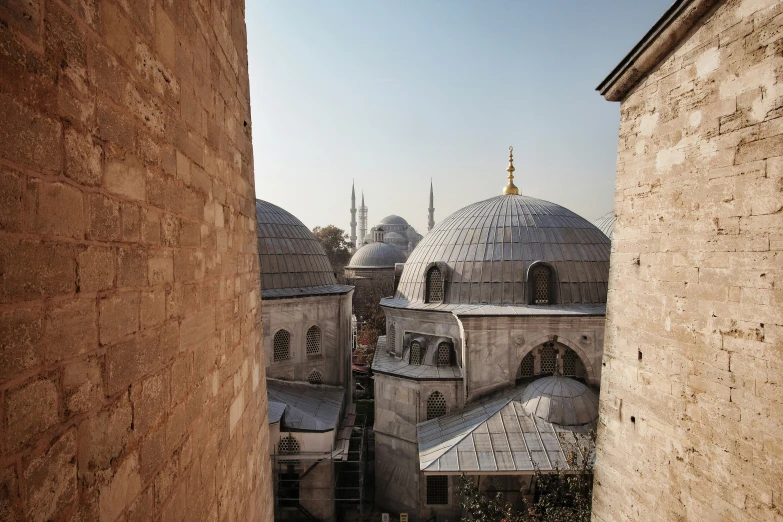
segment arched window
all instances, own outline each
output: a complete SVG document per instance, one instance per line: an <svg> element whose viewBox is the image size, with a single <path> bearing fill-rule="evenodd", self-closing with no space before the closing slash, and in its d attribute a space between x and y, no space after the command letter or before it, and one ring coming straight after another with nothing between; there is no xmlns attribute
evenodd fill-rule
<svg viewBox="0 0 783 522"><path fill-rule="evenodd" d="M563 356L563 375L568 376L576 376L576 364L577 356L575 352L571 349L567 349Z"/></svg>
<svg viewBox="0 0 783 522"><path fill-rule="evenodd" d="M437 363L438 366L449 366L452 364L451 357L451 345L447 342L442 342L438 344Z"/></svg>
<svg viewBox="0 0 783 522"><path fill-rule="evenodd" d="M446 414L446 402L445 397L440 391L436 391L430 394L427 400L427 420L435 419Z"/></svg>
<svg viewBox="0 0 783 522"><path fill-rule="evenodd" d="M442 302L444 293L443 290L443 278L441 270L438 268L433 266L428 270L426 280L426 302L431 303L438 303Z"/></svg>
<svg viewBox="0 0 783 522"><path fill-rule="evenodd" d="M554 373L555 369L557 352L553 343L549 342L544 344L540 350L540 373Z"/></svg>
<svg viewBox="0 0 783 522"><path fill-rule="evenodd" d="M282 361L290 359L290 333L283 328L275 333L273 340L273 361L276 362Z"/></svg>
<svg viewBox="0 0 783 522"><path fill-rule="evenodd" d="M537 265L532 271L531 277L533 285L533 304L551 304L551 271L549 267L542 265Z"/></svg>
<svg viewBox="0 0 783 522"><path fill-rule="evenodd" d="M300 446L298 441L289 434L285 437L281 438L278 444L278 454L282 456L291 455L296 455L300 453ZM298 461L285 459L287 460L281 460L281 462L293 463L298 463Z"/></svg>
<svg viewBox="0 0 783 522"><path fill-rule="evenodd" d="M532 352L530 352L521 360L520 371L521 377L530 377L534 375L534 357Z"/></svg>
<svg viewBox="0 0 783 522"><path fill-rule="evenodd" d="M411 365L421 365L421 346L419 341L412 341L410 345L410 359L409 361Z"/></svg>
<svg viewBox="0 0 783 522"><path fill-rule="evenodd" d="M313 384L322 384L323 382L323 378L321 373L319 370L313 369L309 374L307 378L308 383Z"/></svg>
<svg viewBox="0 0 783 522"><path fill-rule="evenodd" d="M306 351L307 355L315 355L321 353L321 333L320 329L316 326L311 326L308 330L306 336Z"/></svg>

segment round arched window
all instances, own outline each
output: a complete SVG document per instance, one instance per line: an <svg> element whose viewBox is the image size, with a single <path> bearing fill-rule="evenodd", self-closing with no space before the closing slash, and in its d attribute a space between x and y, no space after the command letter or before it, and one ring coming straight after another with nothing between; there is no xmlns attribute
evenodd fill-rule
<svg viewBox="0 0 783 522"><path fill-rule="evenodd" d="M290 333L283 328L275 333L273 340L273 361L276 362L282 361L290 359Z"/></svg>
<svg viewBox="0 0 783 522"><path fill-rule="evenodd" d="M522 359L520 367L520 373L521 377L529 377L533 376L534 372L534 357L532 352L530 352Z"/></svg>
<svg viewBox="0 0 783 522"><path fill-rule="evenodd" d="M443 289L443 276L441 270L434 266L428 270L426 280L426 302L431 303L439 303L443 301L444 294Z"/></svg>
<svg viewBox="0 0 783 522"><path fill-rule="evenodd" d="M445 342L441 342L438 346L437 363L438 366L449 366L452 364L451 357L451 347L449 343Z"/></svg>
<svg viewBox="0 0 783 522"><path fill-rule="evenodd" d="M320 329L316 326L311 326L308 330L306 336L306 351L307 355L313 355L320 354L321 350L321 333Z"/></svg>
<svg viewBox="0 0 783 522"><path fill-rule="evenodd" d="M410 361L409 361L411 365L421 365L421 346L419 341L413 341L410 345Z"/></svg>
<svg viewBox="0 0 783 522"><path fill-rule="evenodd" d="M444 395L440 391L436 391L430 394L427 400L427 420L435 419L446 414L446 400Z"/></svg>

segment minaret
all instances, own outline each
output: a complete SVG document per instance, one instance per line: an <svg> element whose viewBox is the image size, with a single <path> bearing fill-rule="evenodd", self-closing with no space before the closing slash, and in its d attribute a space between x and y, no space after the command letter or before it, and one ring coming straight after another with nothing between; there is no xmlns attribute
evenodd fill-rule
<svg viewBox="0 0 783 522"><path fill-rule="evenodd" d="M367 232L367 208L365 205L363 191L362 194L362 200L361 205L359 208L359 244L362 244L364 242Z"/></svg>
<svg viewBox="0 0 783 522"><path fill-rule="evenodd" d="M356 215L355 194L354 182L352 182L351 205L351 223L350 221L351 232L350 239L353 245L352 252L353 253L357 250L356 224L357 225L356 219Z"/></svg>
<svg viewBox="0 0 783 522"><path fill-rule="evenodd" d="M434 201L433 190L432 179L431 183L429 199L428 228L428 232L431 231L435 224L434 217Z"/></svg>

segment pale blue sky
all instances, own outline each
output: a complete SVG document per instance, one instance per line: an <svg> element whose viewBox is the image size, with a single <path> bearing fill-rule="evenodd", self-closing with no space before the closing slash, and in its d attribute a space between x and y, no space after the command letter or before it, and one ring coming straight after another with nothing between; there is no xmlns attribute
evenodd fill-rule
<svg viewBox="0 0 783 522"><path fill-rule="evenodd" d="M517 184L523 194L559 203L592 221L612 209L620 105L605 101L594 89L670 5L670 0L541 0L537 1L375 0L250 0L246 3L257 197L280 205L310 226L333 224L348 231L351 181L356 180L357 197L364 190L371 226L387 214L400 214L422 233L426 231L429 179L435 186L436 222L468 204L500 194L506 181L507 147L514 145Z"/></svg>

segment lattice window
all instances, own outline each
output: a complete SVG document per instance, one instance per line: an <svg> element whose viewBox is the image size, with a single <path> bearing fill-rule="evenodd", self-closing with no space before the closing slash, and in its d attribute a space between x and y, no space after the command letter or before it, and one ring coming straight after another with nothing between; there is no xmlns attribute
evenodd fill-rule
<svg viewBox="0 0 783 522"><path fill-rule="evenodd" d="M413 341L410 345L410 364L415 365L421 365L421 344L417 341Z"/></svg>
<svg viewBox="0 0 783 522"><path fill-rule="evenodd" d="M446 400L444 395L440 391L435 391L427 398L427 420L435 419L446 414Z"/></svg>
<svg viewBox="0 0 783 522"><path fill-rule="evenodd" d="M438 353L437 366L451 366L451 348L448 342L441 342L438 346Z"/></svg>
<svg viewBox="0 0 783 522"><path fill-rule="evenodd" d="M285 330L280 330L274 335L273 344L273 361L276 362L290 359L290 333Z"/></svg>
<svg viewBox="0 0 783 522"><path fill-rule="evenodd" d="M577 357L575 352L571 349L567 349L563 356L563 375L568 376L576 376L576 361Z"/></svg>
<svg viewBox="0 0 783 522"><path fill-rule="evenodd" d="M540 373L554 373L555 369L557 352L553 343L545 343L540 350Z"/></svg>
<svg viewBox="0 0 783 522"><path fill-rule="evenodd" d="M426 302L431 303L438 303L443 301L443 279L441 270L436 267L431 267L427 273L427 297Z"/></svg>
<svg viewBox="0 0 783 522"><path fill-rule="evenodd" d="M321 372L318 370L312 370L308 375L307 379L308 383L313 384L322 384L323 382L323 378Z"/></svg>
<svg viewBox="0 0 783 522"><path fill-rule="evenodd" d="M550 269L545 266L536 266L533 271L534 297L534 304L550 304Z"/></svg>
<svg viewBox="0 0 783 522"><path fill-rule="evenodd" d="M316 326L311 326L308 330L306 336L306 351L307 355L315 355L321 353L321 333L320 329Z"/></svg>
<svg viewBox="0 0 783 522"><path fill-rule="evenodd" d="M389 329L387 339L387 350L391 353L395 353L395 328L394 323L389 322Z"/></svg>
<svg viewBox="0 0 783 522"><path fill-rule="evenodd" d="M290 435L288 435L282 438L281 438L278 444L278 454L282 456L293 455L298 455L300 452L300 446L298 441ZM281 462L293 463L298 463L298 461L286 459L287 460L281 460Z"/></svg>
<svg viewBox="0 0 783 522"><path fill-rule="evenodd" d="M520 369L521 377L529 377L534 375L534 357L532 351L524 357L521 362Z"/></svg>
<svg viewBox="0 0 783 522"><path fill-rule="evenodd" d="M427 505L446 505L449 503L448 480L448 476L426 476L427 498Z"/></svg>

